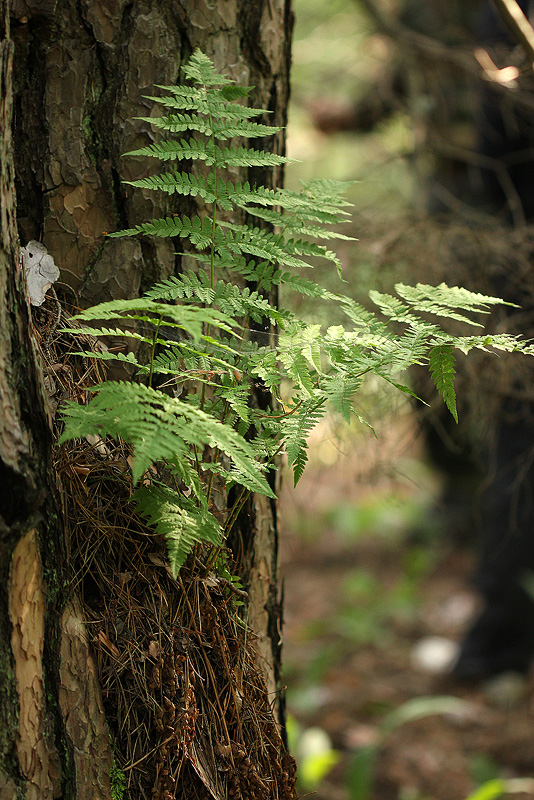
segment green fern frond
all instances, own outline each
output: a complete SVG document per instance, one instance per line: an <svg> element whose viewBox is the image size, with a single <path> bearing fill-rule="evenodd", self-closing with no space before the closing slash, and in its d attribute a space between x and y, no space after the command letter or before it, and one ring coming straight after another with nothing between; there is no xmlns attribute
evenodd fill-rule
<svg viewBox="0 0 534 800"><path fill-rule="evenodd" d="M251 417L251 410L248 405L249 397L249 390L248 386L223 386L219 390L219 394L228 404L235 414L237 418L250 425Z"/></svg>
<svg viewBox="0 0 534 800"><path fill-rule="evenodd" d="M147 298L137 298L128 300L116 300L96 305L75 315L74 319L79 320L101 319L106 320L113 319L132 320L145 322L158 328L162 324L182 330L196 341L201 338L204 325L213 326L231 334L238 325L236 321L216 309L190 306L175 306L154 301Z"/></svg>
<svg viewBox="0 0 534 800"><path fill-rule="evenodd" d="M285 433L285 445L289 465L293 465L294 483L295 487L302 476L307 461L308 436L324 415L325 411L324 401L303 403L296 413L286 418Z"/></svg>
<svg viewBox="0 0 534 800"><path fill-rule="evenodd" d="M306 296L328 300L339 301L340 296L330 292L314 282L292 273L279 271L278 274L273 275L273 283L276 285L282 285L286 288L290 289Z"/></svg>
<svg viewBox="0 0 534 800"><path fill-rule="evenodd" d="M181 70L188 79L205 86L227 86L235 82L216 71L213 64L209 58L197 48L195 50L186 65L182 65Z"/></svg>
<svg viewBox="0 0 534 800"><path fill-rule="evenodd" d="M226 100L231 102L248 97L254 86L243 86L232 83L223 86L220 90L221 95ZM258 109L263 113L268 114L273 112L265 109Z"/></svg>
<svg viewBox="0 0 534 800"><path fill-rule="evenodd" d="M161 161L178 160L202 160L209 166L216 165L221 168L234 167L276 166L294 161L294 159L272 153L239 147L234 147L221 149L210 141L205 142L201 140L169 139L127 152L125 155L141 155L156 158Z"/></svg>
<svg viewBox="0 0 534 800"><path fill-rule="evenodd" d="M60 442L90 434L120 437L132 445L134 453L132 471L136 483L153 462L166 461L173 464L184 461L190 454L189 446L217 448L231 459L242 477L243 485L269 497L274 496L262 473L261 465L255 462L252 448L236 431L188 403L166 396L150 387L120 382L108 382L97 387L97 394L85 408L75 403L68 403L63 412L65 419L65 429Z"/></svg>
<svg viewBox="0 0 534 800"><path fill-rule="evenodd" d="M258 138L273 135L281 130L279 127L266 125L245 120L235 120L234 125L230 124L225 120L213 123L213 135L216 140L225 140L235 138Z"/></svg>
<svg viewBox="0 0 534 800"><path fill-rule="evenodd" d="M109 361L116 361L128 364L131 366L135 366L137 373L144 374L149 374L150 370L148 366L141 364L132 351L128 353L104 351L84 351L82 352L72 353L75 355L82 356L85 358L91 358L96 360Z"/></svg>
<svg viewBox="0 0 534 800"><path fill-rule="evenodd" d="M205 216L202 220L197 216L192 218L175 216L152 220L148 223L143 223L133 228L110 234L111 238L143 234L156 236L162 238L174 237L189 238L192 243L201 250L207 249L210 245L212 240L212 220Z"/></svg>
<svg viewBox="0 0 534 800"><path fill-rule="evenodd" d="M163 191L170 195L175 194L194 197L199 196L207 203L214 203L217 197L213 190L208 187L206 179L202 177L197 177L191 174L183 172L174 172L172 173L165 173L133 181L124 181L128 184L140 188L144 188L156 191Z"/></svg>
<svg viewBox="0 0 534 800"><path fill-rule="evenodd" d="M173 133L178 133L188 131L195 131L210 137L214 131L211 122L206 118L199 114L176 113L163 117L137 117L136 119L146 122L157 128Z"/></svg>
<svg viewBox="0 0 534 800"><path fill-rule="evenodd" d="M235 367L235 358L226 360L217 356L211 351L198 349L186 341L175 343L166 342L167 347L164 351L156 355L152 361L152 370L153 374L173 375L177 382L188 380L194 380L202 383L213 384L212 377L232 373ZM202 337L209 345L233 352L226 346L208 337ZM235 351L236 356L240 355Z"/></svg>
<svg viewBox="0 0 534 800"><path fill-rule="evenodd" d="M252 292L247 287L243 288L219 279L214 290L209 277L206 273L187 272L178 277L174 276L153 287L145 296L155 299L175 300L180 299L195 299L203 303L218 306L223 313L234 318L241 316L250 316L252 320L259 322L265 317L280 325L289 312L282 312L275 308L258 292Z"/></svg>
<svg viewBox="0 0 534 800"><path fill-rule="evenodd" d="M347 186L356 183L356 181L340 181L332 179L320 179L313 179L304 183L302 193L304 198L310 199L318 204L320 208L326 208L330 206L334 208L343 207L352 207L352 204L346 197Z"/></svg>
<svg viewBox="0 0 534 800"><path fill-rule="evenodd" d="M232 124L224 119L219 121L208 117L204 117L199 114L176 113L161 117L136 117L142 121L147 122L157 128L173 133L181 133L187 131L194 131L221 141L236 138L258 138L273 135L279 131L279 127L252 122L246 119L235 119Z"/></svg>
<svg viewBox="0 0 534 800"><path fill-rule="evenodd" d="M208 166L212 166L217 161L217 155L211 143L200 140L171 139L156 143L125 153L124 155L145 156L156 158L160 161L187 160L200 160L205 161Z"/></svg>
<svg viewBox="0 0 534 800"><path fill-rule="evenodd" d="M281 240L280 236L268 231L243 225L237 225L221 221L220 226L226 228L234 235L226 237L224 246L232 249L237 253L253 256L262 260L277 262L286 266L297 268L309 268L310 264L294 256L294 243Z"/></svg>
<svg viewBox="0 0 534 800"><path fill-rule="evenodd" d="M218 167L225 168L236 167L276 166L296 161L296 160L286 156L279 155L266 151L262 151L240 147L233 147L222 149L215 146L212 149L214 160Z"/></svg>
<svg viewBox="0 0 534 800"><path fill-rule="evenodd" d="M525 354L532 355L532 344L528 341L518 339L507 334L491 334L475 337L451 337L451 342L455 348L467 355L472 348L484 350L491 348L507 352L520 352Z"/></svg>
<svg viewBox="0 0 534 800"><path fill-rule="evenodd" d="M159 484L139 488L131 498L136 502L136 512L146 518L155 529L156 534L163 535L166 540L171 571L175 578L194 545L206 542L219 546L223 538L221 527L213 515L205 509L200 509L192 502L169 487Z"/></svg>
<svg viewBox="0 0 534 800"><path fill-rule="evenodd" d="M371 331L386 331L386 324L381 320L371 311L350 298L344 296L339 298L339 304L345 315L359 328Z"/></svg>
<svg viewBox="0 0 534 800"><path fill-rule="evenodd" d="M501 305L514 306L514 304L498 298L472 292L462 287L450 287L444 283L434 286L419 283L414 287L400 283L395 286L397 293L417 309L418 304L424 304L428 301L453 309L464 310L473 312L484 313L493 305Z"/></svg>
<svg viewBox="0 0 534 800"><path fill-rule="evenodd" d="M322 209L318 209L316 200L305 203L299 194L282 188L272 189L260 186L251 186L249 182L233 184L229 181L225 186L225 191L227 195L233 202L241 207L243 204L254 203L265 206L277 207L294 212L295 218L301 221L308 220L313 220L331 224L337 224L347 221L338 213L327 214L328 220L323 219L326 212ZM275 216L274 220L278 222L280 216ZM318 228L322 233L324 228ZM288 221L292 220L291 216Z"/></svg>
<svg viewBox="0 0 534 800"><path fill-rule="evenodd" d="M442 345L431 348L429 355L429 367L432 378L437 389L456 422L458 422L458 418L454 386L455 368L455 359L453 347L450 345Z"/></svg>
<svg viewBox="0 0 534 800"><path fill-rule="evenodd" d="M118 328L97 327L90 327L84 326L77 328L62 328L58 330L61 332L66 332L78 337L86 335L93 337L115 337L130 338L150 344L152 344L154 340L153 336L145 336L136 331Z"/></svg>
<svg viewBox="0 0 534 800"><path fill-rule="evenodd" d="M205 91L201 89L194 88L193 91L186 93L173 93L169 95L160 96L144 95L144 98L156 103L175 110L186 111L196 111L201 114L209 114L210 108Z"/></svg>
<svg viewBox="0 0 534 800"><path fill-rule="evenodd" d="M298 347L292 347L286 351L282 343L279 352L279 356L280 360L285 367L287 371L288 376L305 392L308 397L314 397L316 393L315 381L311 374L308 362L305 356Z"/></svg>
<svg viewBox="0 0 534 800"><path fill-rule="evenodd" d="M350 423L351 417L353 410L352 404L354 395L360 387L362 383L362 377L351 375L343 371L331 374L322 378L321 383L321 387L328 401L334 410L341 414L346 421Z"/></svg>
<svg viewBox="0 0 534 800"><path fill-rule="evenodd" d="M370 298L379 308L382 313L393 321L402 322L408 322L415 317L406 304L402 300L391 295L373 290L368 293Z"/></svg>
<svg viewBox="0 0 534 800"><path fill-rule="evenodd" d="M283 212L279 212L271 209L259 208L252 205L236 201L235 204L249 215L263 220L274 226L277 226L283 229L284 234L292 234L326 240L333 240L356 241L354 237L348 236L341 234L337 231L333 231L323 228L319 225L309 224L303 221L301 217L293 216Z"/></svg>
<svg viewBox="0 0 534 800"><path fill-rule="evenodd" d="M212 305L215 299L215 290L212 286L209 278L206 273L200 272L199 274L189 271L178 276L174 276L153 286L150 290L146 292L145 296L154 299L176 300L177 299L196 299L200 302Z"/></svg>
<svg viewBox="0 0 534 800"><path fill-rule="evenodd" d="M224 90L220 90L209 95L209 109L212 117L219 119L239 121L249 121L250 119L272 113L270 111L242 105L227 101Z"/></svg>

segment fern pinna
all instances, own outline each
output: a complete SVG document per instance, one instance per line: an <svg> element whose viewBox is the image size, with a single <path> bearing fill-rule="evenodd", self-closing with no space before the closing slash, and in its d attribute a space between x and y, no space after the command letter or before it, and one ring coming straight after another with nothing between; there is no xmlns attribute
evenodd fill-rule
<svg viewBox="0 0 534 800"><path fill-rule="evenodd" d="M340 183L314 180L297 192L233 181L229 173L239 167L272 167L288 161L286 157L244 146L239 141L274 135L279 129L257 121L267 112L245 105L250 90L216 73L210 59L197 50L183 69L188 85L161 87L163 96L152 98L166 109L163 117L147 119L168 136L131 154L154 158L165 166L160 173L130 183L135 187L197 198L198 214L151 220L110 236L146 235L186 240L187 255L197 266L152 287L142 298L104 303L78 314L88 334L120 336L137 341L136 351L89 353L85 356L124 361L137 371L137 383L108 382L94 388L94 397L86 407L72 403L64 409L65 429L61 440L87 435L120 436L133 447L133 482L145 478L135 495L139 510L167 540L171 567L175 575L195 543L204 541L220 546L250 491L274 496L267 476L284 448L297 483L307 462L307 435L330 407L348 419L354 414L352 399L367 374L374 374L409 392L394 376L414 363L428 363L437 387L455 417L454 348L467 352L472 348L530 349L509 335L453 337L427 318L429 314L473 323L469 314L486 311L501 300L445 286L396 286L397 296L370 293L382 316L378 316L343 295L330 292L295 271L311 266L308 259L324 258L340 270L339 258L323 243L332 238L347 238L325 226L340 224L349 214ZM268 301L270 289L280 285L318 300L337 303L348 317L349 327L308 324ZM241 486L225 520L213 514L213 502L217 487ZM252 401L252 387L259 384L270 392L267 408L257 409ZM291 387L282 400L279 392L283 381Z"/></svg>

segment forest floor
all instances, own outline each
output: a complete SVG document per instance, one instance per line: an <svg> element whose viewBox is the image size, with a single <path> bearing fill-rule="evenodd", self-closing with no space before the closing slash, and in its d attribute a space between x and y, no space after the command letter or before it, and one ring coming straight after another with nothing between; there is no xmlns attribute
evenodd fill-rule
<svg viewBox="0 0 534 800"><path fill-rule="evenodd" d="M287 475L281 509L283 572L285 583L284 662L294 748L303 762L315 749L331 745L338 762L319 783L305 774L300 793L328 800L464 800L484 784L487 793L475 795L481 800L501 796L496 779L512 779L508 789L531 789L514 796L534 797L533 787L513 779L534 776L534 674L522 680L511 674L472 688L456 684L426 656L429 637L440 637L438 645L454 647L476 613L478 601L469 584L474 564L473 550L450 542L440 533L435 508L439 506L440 482L421 458L421 447L408 414L398 425L386 427L377 441L370 435L336 444L325 425L314 434L309 468L294 491ZM422 718L402 723L381 738L381 727L395 709L414 709L413 700L446 695L466 701L457 714L432 713L422 703ZM361 776L350 777L374 747L379 755L367 789Z"/></svg>

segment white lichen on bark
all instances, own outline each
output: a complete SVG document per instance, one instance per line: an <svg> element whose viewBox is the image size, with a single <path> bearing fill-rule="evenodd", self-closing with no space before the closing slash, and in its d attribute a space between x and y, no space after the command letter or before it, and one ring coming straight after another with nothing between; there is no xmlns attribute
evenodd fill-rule
<svg viewBox="0 0 534 800"><path fill-rule="evenodd" d="M30 301L33 306L41 306L44 301L46 293L53 283L59 279L60 271L53 259L44 245L36 241L31 240L25 247L20 248L20 257L26 280L30 297Z"/></svg>

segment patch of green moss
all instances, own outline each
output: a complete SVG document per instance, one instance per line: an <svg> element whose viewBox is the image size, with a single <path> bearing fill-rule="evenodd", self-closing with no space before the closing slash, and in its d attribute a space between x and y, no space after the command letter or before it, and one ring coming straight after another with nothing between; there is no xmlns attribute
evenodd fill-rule
<svg viewBox="0 0 534 800"><path fill-rule="evenodd" d="M124 774L116 764L115 760L113 760L110 773L111 795L113 800L123 800L126 789L126 779Z"/></svg>

